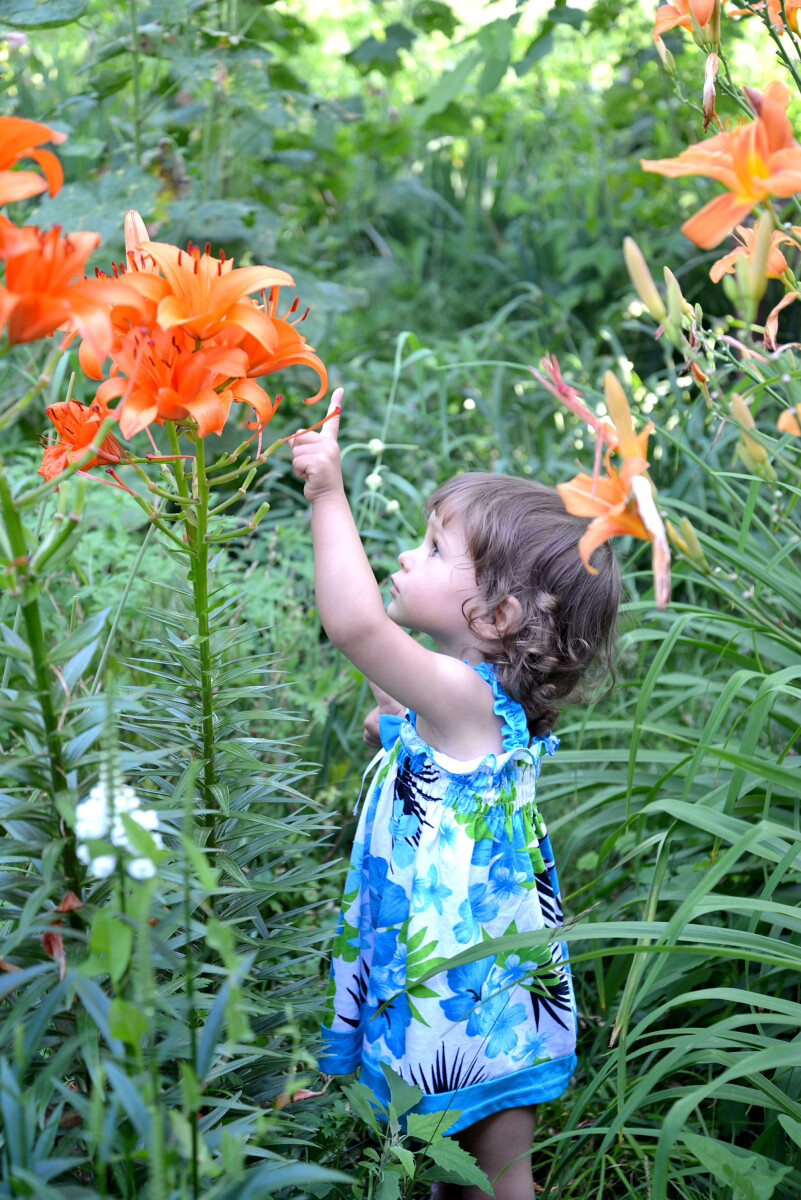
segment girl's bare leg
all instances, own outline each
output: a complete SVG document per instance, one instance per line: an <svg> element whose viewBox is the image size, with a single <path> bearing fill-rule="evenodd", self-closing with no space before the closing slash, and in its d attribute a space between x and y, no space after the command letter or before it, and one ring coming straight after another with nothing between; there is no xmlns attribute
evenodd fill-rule
<svg viewBox="0 0 801 1200"><path fill-rule="evenodd" d="M493 1114L477 1122L457 1135L459 1143L472 1154L493 1185L495 1200L535 1200L531 1161L535 1124L534 1106L507 1109ZM489 1194L477 1186L464 1186L461 1191L462 1200L489 1200Z"/></svg>

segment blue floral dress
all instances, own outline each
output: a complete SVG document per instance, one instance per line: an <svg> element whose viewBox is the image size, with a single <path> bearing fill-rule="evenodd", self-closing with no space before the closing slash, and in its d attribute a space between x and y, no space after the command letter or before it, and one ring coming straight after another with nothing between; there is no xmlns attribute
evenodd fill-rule
<svg viewBox="0 0 801 1200"><path fill-rule="evenodd" d="M490 665L475 667L493 688L496 713L503 718L503 752L468 763L452 760L429 747L417 733L414 712L400 718L381 718L383 753L360 816L333 951L319 1067L326 1074L344 1074L361 1068L361 1080L382 1104L389 1099L382 1061L424 1092L416 1111L462 1110L448 1132L453 1133L496 1111L553 1099L565 1089L575 1068L576 1016L566 944L539 939L536 932L562 924L558 881L546 828L534 801L543 752L551 756L559 745L556 736L529 739L523 707L504 693ZM449 969L447 960L491 938L531 932L523 948L495 953ZM442 965L442 971L422 980L421 976Z"/></svg>

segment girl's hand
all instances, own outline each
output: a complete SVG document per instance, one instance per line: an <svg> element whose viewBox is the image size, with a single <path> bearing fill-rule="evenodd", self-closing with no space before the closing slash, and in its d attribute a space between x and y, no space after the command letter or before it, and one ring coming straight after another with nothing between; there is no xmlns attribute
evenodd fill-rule
<svg viewBox="0 0 801 1200"><path fill-rule="evenodd" d="M387 693L377 685L368 679L368 683L377 702L376 706L367 713L363 725L363 736L366 744L377 749L382 745L379 732L379 717L387 714L403 716L406 710Z"/></svg>
<svg viewBox="0 0 801 1200"><path fill-rule="evenodd" d="M344 392L342 388L337 388L332 395L328 411L329 416L319 433L312 431L301 431L292 438L292 464L295 475L305 481L304 496L312 502L327 494L344 491L342 479L338 441L339 416Z"/></svg>

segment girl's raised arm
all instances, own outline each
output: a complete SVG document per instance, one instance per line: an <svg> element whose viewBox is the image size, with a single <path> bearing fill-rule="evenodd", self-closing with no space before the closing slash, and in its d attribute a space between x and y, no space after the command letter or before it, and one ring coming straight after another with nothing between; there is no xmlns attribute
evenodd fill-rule
<svg viewBox="0 0 801 1200"><path fill-rule="evenodd" d="M493 740L492 697L484 681L461 660L425 649L386 615L383 598L363 549L344 490L337 437L340 416L332 414L319 432L303 431L292 438L293 470L305 481L304 494L311 503L316 596L320 620L329 639L356 667L402 705L415 710L432 730L436 747L457 757L463 751L476 754L476 741ZM341 408L343 389L334 391L328 413L337 415Z"/></svg>

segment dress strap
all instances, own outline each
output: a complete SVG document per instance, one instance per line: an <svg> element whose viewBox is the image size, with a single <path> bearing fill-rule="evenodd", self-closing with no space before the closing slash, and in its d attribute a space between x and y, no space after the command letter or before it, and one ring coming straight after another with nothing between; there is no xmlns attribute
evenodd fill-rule
<svg viewBox="0 0 801 1200"><path fill-rule="evenodd" d="M530 749L537 758L543 753L550 755L554 754L559 744L559 738L549 733L544 737L530 737L525 712L522 705L507 694L498 680L496 670L491 664L482 662L478 664L470 664L491 686L494 697L494 712L504 720L501 732L503 749L507 751L519 749Z"/></svg>

